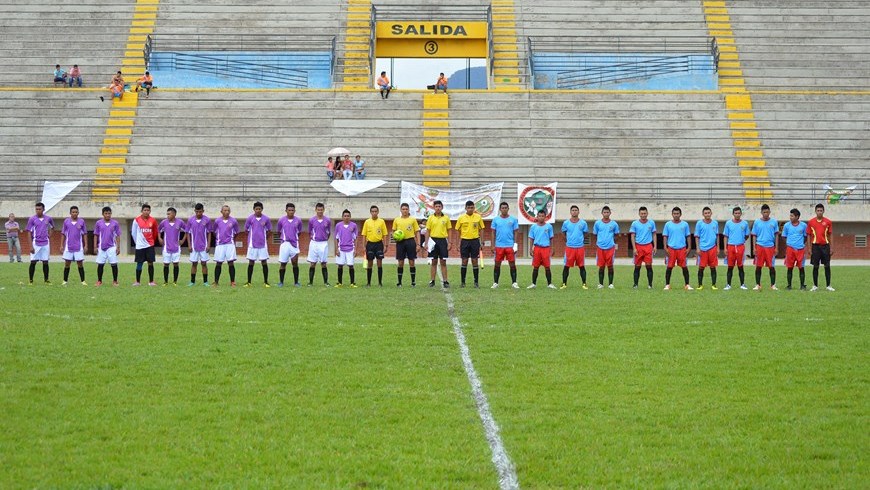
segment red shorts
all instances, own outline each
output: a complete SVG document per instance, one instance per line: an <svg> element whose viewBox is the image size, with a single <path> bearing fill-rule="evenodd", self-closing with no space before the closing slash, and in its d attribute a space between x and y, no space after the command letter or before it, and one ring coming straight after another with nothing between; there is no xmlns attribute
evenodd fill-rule
<svg viewBox="0 0 870 490"><path fill-rule="evenodd" d="M643 263L651 265L653 261L653 251L652 242L647 244L635 244L635 250L634 265L639 266Z"/></svg>
<svg viewBox="0 0 870 490"><path fill-rule="evenodd" d="M614 262L615 251L615 247L605 250L598 247L597 254L597 267L613 266Z"/></svg>
<svg viewBox="0 0 870 490"><path fill-rule="evenodd" d="M535 267L543 266L549 268L550 266L551 247L534 246L532 266Z"/></svg>
<svg viewBox="0 0 870 490"><path fill-rule="evenodd" d="M726 263L729 267L738 266L742 267L744 265L745 253L745 245L741 244L742 245L726 245Z"/></svg>
<svg viewBox="0 0 870 490"><path fill-rule="evenodd" d="M505 260L509 262L515 262L515 253L512 247L495 247L495 262L499 263Z"/></svg>
<svg viewBox="0 0 870 490"><path fill-rule="evenodd" d="M765 247L756 245L755 254L755 265L758 267L766 267L771 268L775 266L775 247Z"/></svg>
<svg viewBox="0 0 870 490"><path fill-rule="evenodd" d="M791 247L787 247L786 255L785 260L785 266L790 269L796 266L800 269L804 268L805 254L805 249L795 249Z"/></svg>
<svg viewBox="0 0 870 490"><path fill-rule="evenodd" d="M702 268L707 267L713 268L718 266L718 249L714 247L706 251L698 251L697 260L697 265Z"/></svg>
<svg viewBox="0 0 870 490"><path fill-rule="evenodd" d="M585 249L582 247L565 247L565 255L564 266L569 268L574 266L583 267L585 266Z"/></svg>
<svg viewBox="0 0 870 490"><path fill-rule="evenodd" d="M672 269L675 265L682 268L687 266L687 248L682 248L678 249L668 248L668 252L667 267Z"/></svg>

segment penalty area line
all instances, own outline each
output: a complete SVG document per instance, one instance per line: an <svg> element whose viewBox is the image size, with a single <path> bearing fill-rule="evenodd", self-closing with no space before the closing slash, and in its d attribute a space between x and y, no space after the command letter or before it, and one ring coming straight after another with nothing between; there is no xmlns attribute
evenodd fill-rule
<svg viewBox="0 0 870 490"><path fill-rule="evenodd" d="M466 340L463 332L461 323L455 311L455 307L452 295L449 291L444 290L447 302L448 312L452 325L454 334L459 345L463 366L468 377L479 416L483 424L484 432L492 453L492 461L496 468L498 474L500 490L516 490L520 488L515 468L505 448L500 435L500 429L491 412L486 395L483 390L481 381L474 367Z"/></svg>

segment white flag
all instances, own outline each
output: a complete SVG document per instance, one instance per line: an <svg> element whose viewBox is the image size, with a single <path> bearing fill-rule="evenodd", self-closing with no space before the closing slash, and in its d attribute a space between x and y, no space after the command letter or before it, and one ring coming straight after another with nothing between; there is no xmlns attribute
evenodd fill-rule
<svg viewBox="0 0 870 490"><path fill-rule="evenodd" d="M45 182L42 196L42 202L45 206L45 212L49 211L62 200L72 191L82 183L81 179L80 181L66 182L57 182L47 181Z"/></svg>

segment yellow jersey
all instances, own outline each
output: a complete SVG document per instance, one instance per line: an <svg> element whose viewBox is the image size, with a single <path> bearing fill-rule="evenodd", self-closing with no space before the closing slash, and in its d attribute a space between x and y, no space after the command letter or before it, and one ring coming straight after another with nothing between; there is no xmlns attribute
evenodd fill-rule
<svg viewBox="0 0 870 490"><path fill-rule="evenodd" d="M442 216L431 215L427 218L426 227L430 238L447 238L450 227L450 217L442 213Z"/></svg>
<svg viewBox="0 0 870 490"><path fill-rule="evenodd" d="M382 242L388 232L385 220L378 218L375 220L368 218L364 223L361 233L365 237L368 242Z"/></svg>
<svg viewBox="0 0 870 490"><path fill-rule="evenodd" d="M471 215L464 213L456 221L455 229L459 231L461 239L469 239L474 240L480 238L480 232L485 226L482 218L480 214L475 212Z"/></svg>
<svg viewBox="0 0 870 490"><path fill-rule="evenodd" d="M404 232L405 239L414 239L415 233L419 232L419 225L416 219L409 216L408 218L398 217L393 220L392 227L392 231L401 230Z"/></svg>

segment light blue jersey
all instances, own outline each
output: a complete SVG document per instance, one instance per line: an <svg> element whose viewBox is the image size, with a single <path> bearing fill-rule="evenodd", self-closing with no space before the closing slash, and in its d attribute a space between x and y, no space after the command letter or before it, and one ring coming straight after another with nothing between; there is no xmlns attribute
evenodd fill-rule
<svg viewBox="0 0 870 490"><path fill-rule="evenodd" d="M749 226L747 221L743 220L735 223L733 219L726 222L723 232L727 240L727 245L744 245L750 234Z"/></svg>
<svg viewBox="0 0 870 490"><path fill-rule="evenodd" d="M534 224L530 226L529 234L529 238L531 238L535 246L545 247L549 247L554 234L552 224L546 223L543 225Z"/></svg>
<svg viewBox="0 0 870 490"><path fill-rule="evenodd" d="M782 236L786 238L786 242L787 246L797 250L805 248L807 233L807 225L805 222L799 221L797 225L793 225L790 220L783 225L782 232Z"/></svg>
<svg viewBox="0 0 870 490"><path fill-rule="evenodd" d="M699 220L695 226L695 235L698 239L698 248L702 251L707 251L717 246L719 230L717 221L713 220L709 223Z"/></svg>
<svg viewBox="0 0 870 490"><path fill-rule="evenodd" d="M508 248L513 247L515 240L515 236L514 232L518 229L518 218L511 216L503 219L500 215L492 219L491 226L495 233L495 246L498 248Z"/></svg>
<svg viewBox="0 0 870 490"><path fill-rule="evenodd" d="M778 224L775 219L770 218L767 221L760 219L755 220L753 224L751 234L756 236L756 245L764 247L771 247L775 246L775 237L779 230Z"/></svg>
<svg viewBox="0 0 870 490"><path fill-rule="evenodd" d="M615 247L614 236L620 232L618 224L612 220L606 223L602 219L595 222L593 229L593 233L597 238L596 246L603 250L608 250Z"/></svg>
<svg viewBox="0 0 870 490"><path fill-rule="evenodd" d="M582 248L585 244L585 233L588 233L588 223L584 220L580 219L577 223L573 223L569 220L562 223L561 231L566 235L566 246L573 248Z"/></svg>
<svg viewBox="0 0 870 490"><path fill-rule="evenodd" d="M676 249L687 248L687 237L691 235L689 224L683 220L678 223L669 221L664 225L662 233L666 238L666 243L669 248Z"/></svg>
<svg viewBox="0 0 870 490"><path fill-rule="evenodd" d="M633 221L629 231L635 235L635 243L638 245L643 245L650 244L653 239L653 233L657 232L656 226L653 220L648 219L646 223L642 223L640 220Z"/></svg>

